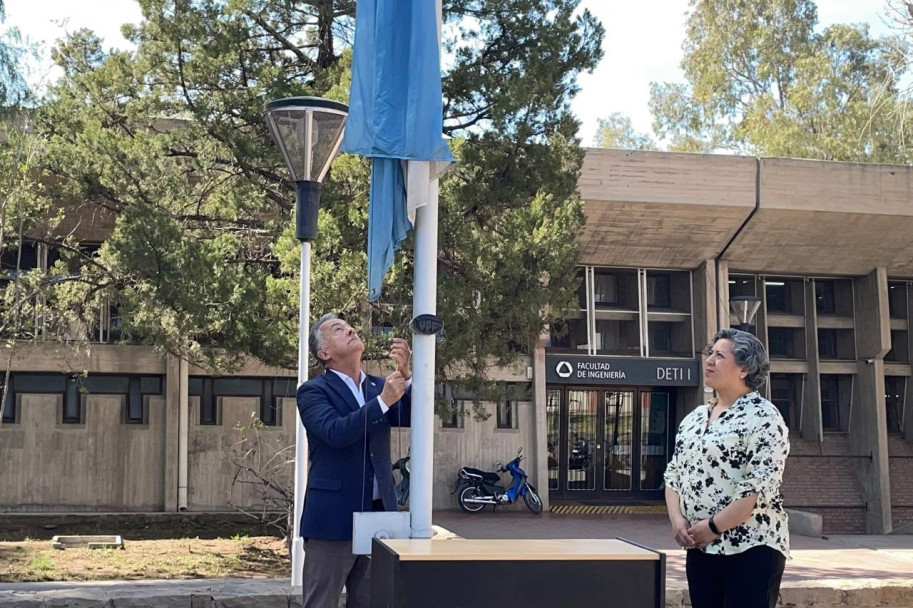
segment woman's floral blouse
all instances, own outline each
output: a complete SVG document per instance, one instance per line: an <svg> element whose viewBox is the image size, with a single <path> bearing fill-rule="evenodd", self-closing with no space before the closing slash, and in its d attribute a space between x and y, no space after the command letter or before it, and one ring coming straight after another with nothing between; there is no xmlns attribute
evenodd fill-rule
<svg viewBox="0 0 913 608"><path fill-rule="evenodd" d="M788 521L780 489L784 468L789 450L788 429L776 407L754 391L741 397L708 426L711 405L701 405L682 421L676 438L674 455L665 472L665 484L679 494L682 514L692 525L718 513L732 502L757 493L757 505L744 523L726 531L704 549L707 553L725 555L740 553L755 546L767 545L789 557Z"/></svg>

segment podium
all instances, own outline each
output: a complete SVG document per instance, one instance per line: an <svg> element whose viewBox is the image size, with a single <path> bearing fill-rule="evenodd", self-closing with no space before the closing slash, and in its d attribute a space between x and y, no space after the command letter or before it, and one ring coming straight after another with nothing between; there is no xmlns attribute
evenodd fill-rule
<svg viewBox="0 0 913 608"><path fill-rule="evenodd" d="M419 539L374 539L372 549L372 608L663 608L665 601L665 554L622 539L610 540L580 539L558 540L459 539L441 540Z"/></svg>

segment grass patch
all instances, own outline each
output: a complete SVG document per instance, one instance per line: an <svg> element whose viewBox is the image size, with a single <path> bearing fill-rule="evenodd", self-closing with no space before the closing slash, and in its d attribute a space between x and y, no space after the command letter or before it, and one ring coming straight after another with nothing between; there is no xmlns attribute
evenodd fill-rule
<svg viewBox="0 0 913 608"><path fill-rule="evenodd" d="M272 537L236 537L226 539L188 539L124 541L124 549L78 549L56 550L50 548L50 541L0 542L0 582L65 581L213 578L234 577L244 578L287 577L290 571L287 549L283 541Z"/></svg>

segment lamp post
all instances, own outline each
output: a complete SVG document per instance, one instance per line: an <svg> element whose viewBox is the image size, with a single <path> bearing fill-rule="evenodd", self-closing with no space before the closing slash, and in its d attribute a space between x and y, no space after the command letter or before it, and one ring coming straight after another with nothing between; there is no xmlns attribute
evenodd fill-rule
<svg viewBox="0 0 913 608"><path fill-rule="evenodd" d="M301 243L300 262L298 376L298 387L308 379L308 343L310 307L310 274L311 242L316 239L320 186L340 146L348 110L347 105L331 100L312 97L295 97L271 101L265 105L265 117L271 133L277 144L295 183L296 195L296 237ZM294 512L292 558L292 586L302 585L303 544L299 534L307 472L307 437L299 414L297 418L294 487Z"/></svg>
<svg viewBox="0 0 913 608"><path fill-rule="evenodd" d="M736 296L729 299L731 313L735 315L739 323L739 330L748 332L761 303L760 299L755 296Z"/></svg>

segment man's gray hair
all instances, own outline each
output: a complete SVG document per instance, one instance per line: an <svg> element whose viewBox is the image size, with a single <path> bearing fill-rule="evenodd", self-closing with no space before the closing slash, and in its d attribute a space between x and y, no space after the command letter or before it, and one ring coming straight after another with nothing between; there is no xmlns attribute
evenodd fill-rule
<svg viewBox="0 0 913 608"><path fill-rule="evenodd" d="M766 381L770 366L766 349L759 339L749 332L731 328L718 331L708 349L717 341L723 339L729 340L732 345L732 351L735 363L747 371L744 381L747 386L754 391L758 390Z"/></svg>
<svg viewBox="0 0 913 608"><path fill-rule="evenodd" d="M325 360L322 360L317 352L325 347L325 343L321 330L322 324L328 321L339 318L336 314L328 313L319 318L311 327L309 333L308 342L309 350L316 360L323 366L325 366Z"/></svg>

